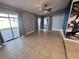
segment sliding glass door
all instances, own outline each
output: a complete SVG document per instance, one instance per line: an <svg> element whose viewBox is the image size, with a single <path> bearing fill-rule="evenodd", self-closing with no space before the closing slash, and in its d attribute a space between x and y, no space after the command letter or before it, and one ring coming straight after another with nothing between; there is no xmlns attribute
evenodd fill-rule
<svg viewBox="0 0 79 59"><path fill-rule="evenodd" d="M4 41L8 41L13 39L19 37L19 33L18 22L18 15L16 14L10 14L0 13L0 30L3 37Z"/></svg>
<svg viewBox="0 0 79 59"><path fill-rule="evenodd" d="M6 14L0 13L0 30L3 37L4 41L9 41L7 40L13 39L13 37L11 27L8 17L8 14Z"/></svg>
<svg viewBox="0 0 79 59"><path fill-rule="evenodd" d="M12 32L14 37L15 38L19 37L19 32L18 19L18 15L16 14L10 14L9 17L10 23L12 28Z"/></svg>

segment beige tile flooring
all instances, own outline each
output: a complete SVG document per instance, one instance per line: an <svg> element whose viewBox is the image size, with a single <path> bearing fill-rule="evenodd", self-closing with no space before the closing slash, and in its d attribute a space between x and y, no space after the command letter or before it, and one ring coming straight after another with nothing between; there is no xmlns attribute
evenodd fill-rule
<svg viewBox="0 0 79 59"><path fill-rule="evenodd" d="M62 40L63 39L60 32L56 32L56 31L50 31L50 32L48 31L43 32L43 31L40 32L39 33L37 32L37 33L33 33L27 36L27 35L24 37L23 38L19 38L19 39L14 40L7 43L2 48L0 48L0 59L66 59L66 57L65 57L65 52L64 52L63 41ZM75 52L79 53L79 49L78 49L79 47L77 47L78 45L76 46L76 44L69 43L69 41L65 41L66 44L66 47L67 47L68 57L69 59L77 59L79 56ZM72 49L74 46L76 46L74 49ZM77 58L74 57L77 55ZM77 50L75 51L75 49ZM71 50L73 50L72 52ZM72 46L73 46L73 47ZM75 54L74 53L75 53ZM73 57L73 58L72 58Z"/></svg>
<svg viewBox="0 0 79 59"><path fill-rule="evenodd" d="M73 36L71 36L71 39L65 38L65 42L67 51L68 59L79 59L79 33L76 33L75 37Z"/></svg>
<svg viewBox="0 0 79 59"><path fill-rule="evenodd" d="M65 42L67 51L68 59L79 59L79 40L72 40L68 39L68 41L66 38Z"/></svg>

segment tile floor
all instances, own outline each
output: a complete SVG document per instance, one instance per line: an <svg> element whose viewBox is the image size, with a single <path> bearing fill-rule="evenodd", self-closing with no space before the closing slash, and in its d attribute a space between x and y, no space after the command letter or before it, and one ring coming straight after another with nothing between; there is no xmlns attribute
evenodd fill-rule
<svg viewBox="0 0 79 59"><path fill-rule="evenodd" d="M48 32L50 31L44 31L46 32L40 31L42 32L37 33L39 32L35 33L33 33L29 35L27 35L21 38L19 38L15 40L11 41L7 43L1 48L0 49L0 59L66 59L66 58L63 45L63 41L62 38L63 40L61 33L60 32L52 31ZM73 44L68 42L68 41L65 42L67 47L67 52L69 52L68 55L69 55L69 59L75 59L75 55L77 55L77 57L76 59L79 57L79 55L78 53L78 56L75 52L79 53L79 51L79 49L76 47L73 49L72 50L74 51L71 51L72 45L74 46L77 46ZM76 51L75 50L76 48Z"/></svg>
<svg viewBox="0 0 79 59"><path fill-rule="evenodd" d="M68 59L79 59L79 40L75 40L67 39L65 41L67 53Z"/></svg>

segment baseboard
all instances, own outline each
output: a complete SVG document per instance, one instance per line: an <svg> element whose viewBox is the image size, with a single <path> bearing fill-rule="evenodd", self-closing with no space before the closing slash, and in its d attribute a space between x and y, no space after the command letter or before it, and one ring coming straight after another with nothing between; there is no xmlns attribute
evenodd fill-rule
<svg viewBox="0 0 79 59"><path fill-rule="evenodd" d="M61 31L62 33L62 29L51 29L57 31Z"/></svg>
<svg viewBox="0 0 79 59"><path fill-rule="evenodd" d="M65 41L65 37L63 31L61 31L62 36Z"/></svg>
<svg viewBox="0 0 79 59"><path fill-rule="evenodd" d="M29 31L31 32L27 32L26 35L30 34L36 31Z"/></svg>

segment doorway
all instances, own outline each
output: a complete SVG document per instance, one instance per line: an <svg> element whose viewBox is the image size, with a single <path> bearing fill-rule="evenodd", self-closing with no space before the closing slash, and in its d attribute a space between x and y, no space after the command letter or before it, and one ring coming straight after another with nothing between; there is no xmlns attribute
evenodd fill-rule
<svg viewBox="0 0 79 59"><path fill-rule="evenodd" d="M5 42L12 40L19 37L19 32L18 19L18 14L16 13L0 13L0 31L3 38Z"/></svg>
<svg viewBox="0 0 79 59"><path fill-rule="evenodd" d="M48 30L48 25L49 17L44 17L42 20L41 17L38 17L38 31L43 30Z"/></svg>
<svg viewBox="0 0 79 59"><path fill-rule="evenodd" d="M44 29L46 29L47 31L48 27L48 23L49 17L45 17L44 20L44 26L43 24Z"/></svg>
<svg viewBox="0 0 79 59"><path fill-rule="evenodd" d="M38 21L38 31L40 31L41 27L41 18L39 16Z"/></svg>

